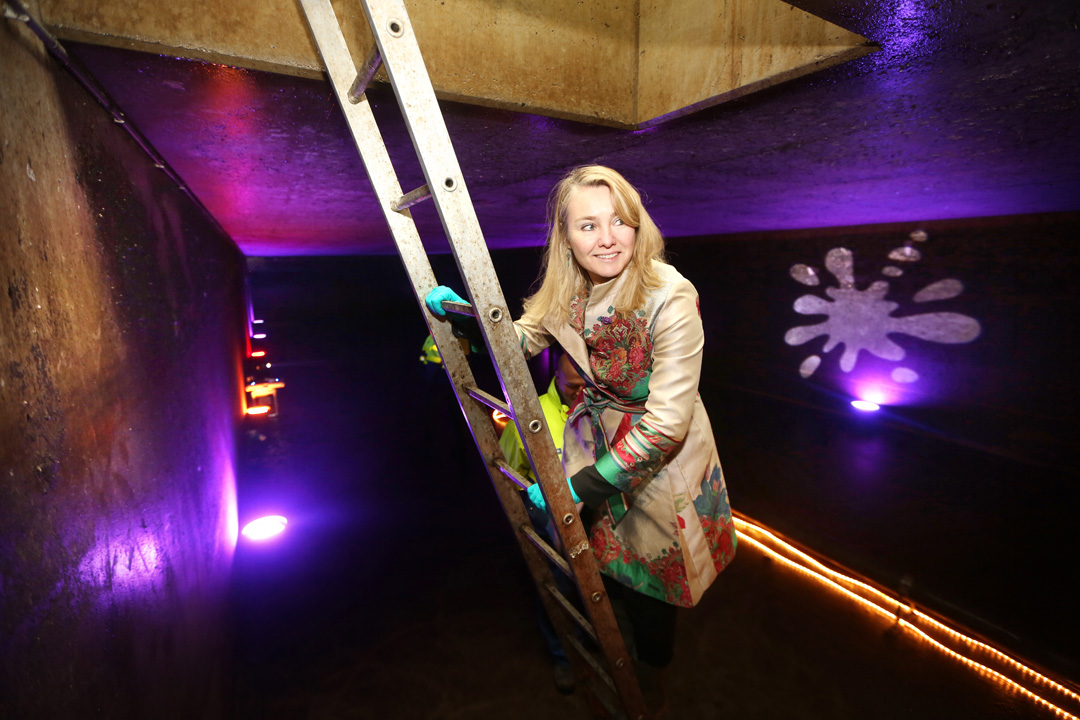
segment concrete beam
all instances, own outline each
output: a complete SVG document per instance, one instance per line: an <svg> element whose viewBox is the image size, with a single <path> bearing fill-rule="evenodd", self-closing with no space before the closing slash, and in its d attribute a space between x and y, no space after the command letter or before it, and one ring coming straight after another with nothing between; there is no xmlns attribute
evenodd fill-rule
<svg viewBox="0 0 1080 720"><path fill-rule="evenodd" d="M779 0L642 0L638 56L635 125L649 125L732 99L873 52L878 48L866 39Z"/></svg>
<svg viewBox="0 0 1080 720"><path fill-rule="evenodd" d="M442 4L409 0L407 6L437 94L445 99L623 127L642 127L872 52L874 48L866 39L777 0L535 0L448 0ZM322 66L297 0L235 0L225 4L198 0L181 4L162 4L149 0L37 0L38 17L57 37L309 77L322 76ZM358 65L372 43L359 0L334 0L333 5Z"/></svg>

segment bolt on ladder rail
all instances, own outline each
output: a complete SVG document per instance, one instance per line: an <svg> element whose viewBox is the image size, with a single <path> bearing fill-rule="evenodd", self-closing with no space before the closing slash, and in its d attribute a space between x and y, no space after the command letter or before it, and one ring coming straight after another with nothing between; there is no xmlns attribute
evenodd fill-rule
<svg viewBox="0 0 1080 720"><path fill-rule="evenodd" d="M361 0L375 43L358 73L329 0L301 0L301 5L385 217L461 407L547 611L565 645L575 651L569 655L595 697L594 709L611 715L625 710L625 718L645 718L645 706L630 657L618 628L581 520L576 511L500 286L409 19L402 0ZM478 389L463 349L447 323L438 320L424 307L423 298L438 284L408 207L428 199L434 202L472 305L444 302L446 311L476 315L506 402ZM364 92L380 66L384 66L409 130L427 185L404 194ZM501 410L514 421L540 483L562 548L567 548L566 557L540 537L531 526L520 492L531 484L507 466L487 408ZM575 580L587 618L556 588L551 571L552 565ZM606 662L579 640L571 621L599 648Z"/></svg>

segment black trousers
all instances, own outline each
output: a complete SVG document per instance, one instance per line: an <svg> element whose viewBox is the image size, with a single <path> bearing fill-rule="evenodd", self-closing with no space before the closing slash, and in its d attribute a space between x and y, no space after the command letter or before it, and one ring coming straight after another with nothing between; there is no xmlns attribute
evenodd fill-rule
<svg viewBox="0 0 1080 720"><path fill-rule="evenodd" d="M663 668L670 664L674 650L676 614L677 607L643 594L602 575L602 579L625 642L633 658L657 668Z"/></svg>

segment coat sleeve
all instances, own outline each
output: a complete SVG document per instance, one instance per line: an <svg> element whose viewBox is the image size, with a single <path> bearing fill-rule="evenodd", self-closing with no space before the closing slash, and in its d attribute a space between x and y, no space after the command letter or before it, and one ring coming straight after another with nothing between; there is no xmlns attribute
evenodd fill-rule
<svg viewBox="0 0 1080 720"><path fill-rule="evenodd" d="M526 314L513 323L517 331L522 350L526 358L531 358L549 346L554 340L539 318Z"/></svg>
<svg viewBox="0 0 1080 720"><path fill-rule="evenodd" d="M597 461L595 470L618 491L629 492L643 480L656 474L686 438L694 411L701 371L704 338L697 291L689 281L680 279L655 315L652 330L653 354L648 396L644 413L623 437L613 444L611 451Z"/></svg>

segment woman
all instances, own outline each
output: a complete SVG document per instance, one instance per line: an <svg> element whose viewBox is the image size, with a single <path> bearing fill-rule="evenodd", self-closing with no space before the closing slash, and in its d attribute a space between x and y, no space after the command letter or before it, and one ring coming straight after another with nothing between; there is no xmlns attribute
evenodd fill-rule
<svg viewBox="0 0 1080 720"><path fill-rule="evenodd" d="M697 392L701 368L703 334L697 292L691 283L664 261L664 240L642 204L639 194L618 172L600 165L574 168L554 187L549 204L550 228L540 289L526 301L523 317L515 323L526 356L531 356L556 341L580 368L587 384L581 400L572 408L564 433L563 465L576 501L585 503L591 545L618 616L638 660L654 668L664 668L672 659L675 607L693 607L734 554L736 540L725 485L709 420ZM427 297L432 311L442 314L440 300L451 299L447 288L438 288ZM529 497L542 506L543 499L536 484Z"/></svg>

